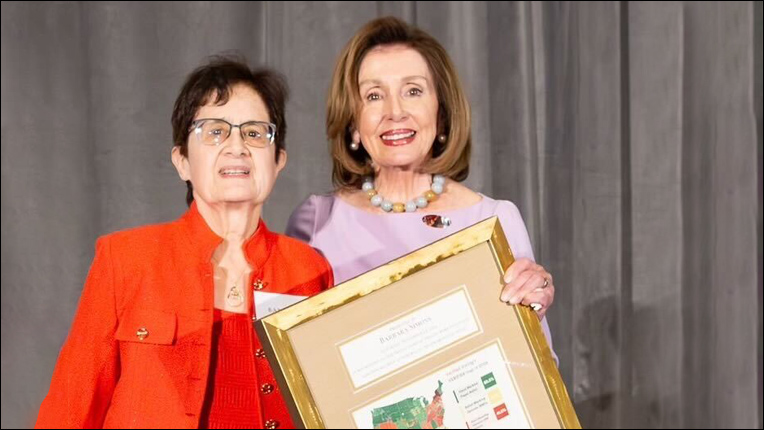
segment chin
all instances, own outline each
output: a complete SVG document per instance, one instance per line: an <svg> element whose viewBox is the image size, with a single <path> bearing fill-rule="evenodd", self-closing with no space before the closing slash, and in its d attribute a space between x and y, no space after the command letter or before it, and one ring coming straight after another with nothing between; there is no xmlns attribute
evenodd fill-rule
<svg viewBox="0 0 764 430"><path fill-rule="evenodd" d="M421 160L417 158L411 157L389 157L376 164L384 167L397 168L405 168L419 164L421 164Z"/></svg>
<svg viewBox="0 0 764 430"><path fill-rule="evenodd" d="M411 150L400 148L396 150L381 154L383 159L377 164L381 164L393 166L401 166L410 165L422 162L426 156L426 152L422 153L422 151L416 150Z"/></svg>
<svg viewBox="0 0 764 430"><path fill-rule="evenodd" d="M228 192L223 195L219 200L226 203L239 203L252 202L257 198L253 192Z"/></svg>

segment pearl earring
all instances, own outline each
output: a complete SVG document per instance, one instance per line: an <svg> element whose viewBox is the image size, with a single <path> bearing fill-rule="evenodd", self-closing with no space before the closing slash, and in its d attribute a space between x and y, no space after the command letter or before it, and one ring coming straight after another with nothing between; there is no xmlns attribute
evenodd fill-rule
<svg viewBox="0 0 764 430"><path fill-rule="evenodd" d="M446 142L447 136L444 134L440 134L438 137L438 141L443 144L444 143Z"/></svg>
<svg viewBox="0 0 764 430"><path fill-rule="evenodd" d="M359 142L355 141L352 141L349 145L350 149L353 151L357 151L359 148L360 147Z"/></svg>

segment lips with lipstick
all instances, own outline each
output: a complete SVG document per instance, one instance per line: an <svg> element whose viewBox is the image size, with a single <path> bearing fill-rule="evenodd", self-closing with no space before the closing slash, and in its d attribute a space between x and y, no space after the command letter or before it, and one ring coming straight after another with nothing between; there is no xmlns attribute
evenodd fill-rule
<svg viewBox="0 0 764 430"><path fill-rule="evenodd" d="M219 172L220 175L225 178L245 178L249 176L250 172L250 168L246 166L228 166L220 168Z"/></svg>
<svg viewBox="0 0 764 430"><path fill-rule="evenodd" d="M390 130L380 135L382 142L387 146L399 146L406 145L414 141L416 131L409 129L393 129L395 130Z"/></svg>

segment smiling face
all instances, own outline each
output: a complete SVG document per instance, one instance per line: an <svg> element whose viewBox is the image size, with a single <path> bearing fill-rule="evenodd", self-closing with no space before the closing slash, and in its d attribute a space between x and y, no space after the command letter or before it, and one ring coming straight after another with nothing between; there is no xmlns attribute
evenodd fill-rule
<svg viewBox="0 0 764 430"><path fill-rule="evenodd" d="M276 161L274 144L261 148L249 146L243 141L239 127L234 127L231 131L230 136L217 146L204 144L194 132L190 132L188 138L188 157L183 156L178 146L173 149L172 158L180 177L185 181L191 181L194 191L194 198L211 205L221 203L239 203L248 202L257 205L264 203L271 191L278 175L286 163L286 154L283 150L281 155ZM250 121L271 122L266 106L258 93L247 85L235 85L231 90L230 98L225 104L218 106L210 101L199 109L194 119L219 118L235 125Z"/></svg>
<svg viewBox="0 0 764 430"><path fill-rule="evenodd" d="M400 168L408 170L416 170L427 158L437 134L438 99L432 75L425 60L418 51L403 45L378 46L367 53L361 64L358 77L361 103L360 110L356 116L356 129L353 140L360 140L374 163L381 168Z"/></svg>

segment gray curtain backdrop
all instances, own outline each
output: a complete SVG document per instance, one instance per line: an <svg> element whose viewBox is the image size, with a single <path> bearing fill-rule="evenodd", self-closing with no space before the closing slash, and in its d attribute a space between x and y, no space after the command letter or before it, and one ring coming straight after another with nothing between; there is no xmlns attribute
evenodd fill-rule
<svg viewBox="0 0 764 430"><path fill-rule="evenodd" d="M584 427L762 427L762 2L542 2L380 2L205 2L124 4L76 2L2 3L2 427L30 426L48 386L57 354L67 333L93 253L95 237L118 229L173 219L183 213L185 189L170 163L172 104L184 77L209 55L236 49L253 63L272 66L285 73L293 90L287 113L289 162L264 212L272 229L282 232L290 212L308 194L330 190L330 166L324 129L325 99L334 60L348 39L365 21L391 13L417 24L437 37L451 53L472 101L474 150L469 186L491 196L515 201L526 219L538 260L555 275L558 296L549 316L562 372Z"/></svg>

